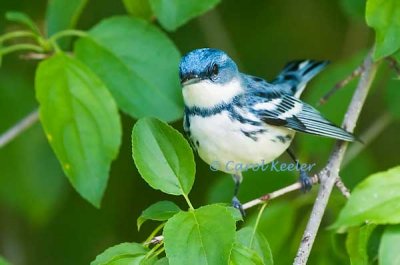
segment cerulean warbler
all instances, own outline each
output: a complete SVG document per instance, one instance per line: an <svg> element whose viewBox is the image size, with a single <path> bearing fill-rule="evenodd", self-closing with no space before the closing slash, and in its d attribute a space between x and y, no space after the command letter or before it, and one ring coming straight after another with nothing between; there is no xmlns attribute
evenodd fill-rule
<svg viewBox="0 0 400 265"><path fill-rule="evenodd" d="M211 164L217 161L223 165L232 162L246 164L268 163L274 160L287 150L292 159L297 160L288 148L296 132L301 132L348 141L354 141L356 137L324 118L318 110L299 99L307 83L327 65L327 61L315 61L311 60L295 61L288 64L274 81L268 82L261 78L241 73L233 60L223 51L216 49L205 48L191 51L181 59L179 71L185 108L184 117L184 129L193 147L206 163ZM223 167L219 170L232 174L236 183L233 201L233 205L243 211L237 197L238 188L242 178L242 172ZM310 189L312 184L305 171L300 171L300 180L304 190Z"/></svg>

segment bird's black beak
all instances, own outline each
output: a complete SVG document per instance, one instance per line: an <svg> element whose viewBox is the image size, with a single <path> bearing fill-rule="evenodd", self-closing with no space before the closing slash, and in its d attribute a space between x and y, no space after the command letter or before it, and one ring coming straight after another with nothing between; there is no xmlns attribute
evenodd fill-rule
<svg viewBox="0 0 400 265"><path fill-rule="evenodd" d="M184 86L185 86L197 83L202 80L201 79L197 74L193 74L191 73L186 75L181 78L181 85Z"/></svg>

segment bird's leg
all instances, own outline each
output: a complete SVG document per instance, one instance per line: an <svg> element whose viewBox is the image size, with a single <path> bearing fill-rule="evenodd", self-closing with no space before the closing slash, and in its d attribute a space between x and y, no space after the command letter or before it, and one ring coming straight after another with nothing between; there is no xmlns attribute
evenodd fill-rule
<svg viewBox="0 0 400 265"><path fill-rule="evenodd" d="M239 201L237 197L239 190L240 185L242 180L242 176L241 172L236 172L233 176L232 174L235 185L234 190L234 195L232 201L232 206L240 211L240 212L243 218L245 216L245 212L240 201Z"/></svg>
<svg viewBox="0 0 400 265"><path fill-rule="evenodd" d="M313 184L311 179L305 171L300 167L299 170L300 175L299 178L299 182L301 183L303 192L307 192L311 190ZM288 147L287 152L291 158L295 163L298 163L298 161L296 157L292 151L291 151Z"/></svg>

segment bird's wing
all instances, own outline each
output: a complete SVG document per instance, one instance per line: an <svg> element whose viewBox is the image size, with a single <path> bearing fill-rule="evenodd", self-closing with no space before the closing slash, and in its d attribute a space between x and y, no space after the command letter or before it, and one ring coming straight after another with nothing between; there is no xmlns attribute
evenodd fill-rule
<svg viewBox="0 0 400 265"><path fill-rule="evenodd" d="M253 103L249 107L251 112L258 116L262 121L268 124L278 126L283 126L294 130L311 134L333 138L348 141L354 141L355 139L354 135L335 125L323 117L318 110L296 98L294 96L286 95L281 95L280 97L270 98L265 97L260 100L260 98L250 101Z"/></svg>

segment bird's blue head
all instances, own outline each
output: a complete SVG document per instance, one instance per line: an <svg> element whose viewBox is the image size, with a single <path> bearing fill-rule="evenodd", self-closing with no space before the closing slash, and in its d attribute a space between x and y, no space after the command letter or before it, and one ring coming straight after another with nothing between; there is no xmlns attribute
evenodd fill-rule
<svg viewBox="0 0 400 265"><path fill-rule="evenodd" d="M223 84L232 80L239 72L236 64L226 53L217 49L203 48L194 50L182 57L179 68L179 72L181 84L184 85L194 84L204 80L208 80L217 84Z"/></svg>

